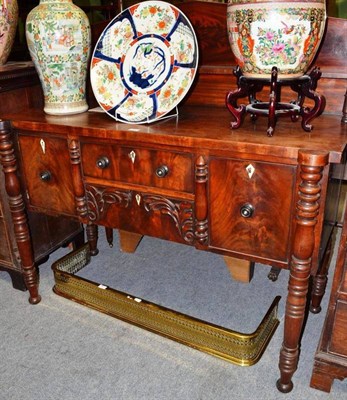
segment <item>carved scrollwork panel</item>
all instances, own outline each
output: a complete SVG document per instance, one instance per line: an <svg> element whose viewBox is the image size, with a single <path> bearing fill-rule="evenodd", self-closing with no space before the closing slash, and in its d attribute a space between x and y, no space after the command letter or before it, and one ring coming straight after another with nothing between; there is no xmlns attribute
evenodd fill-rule
<svg viewBox="0 0 347 400"><path fill-rule="evenodd" d="M97 187L90 185L86 185L86 191L88 212L88 216L89 220L94 222L97 221L103 217L107 211L108 207L111 205L117 205L121 206L125 208L129 207L132 200L133 191L122 191L112 188L101 187Z"/></svg>
<svg viewBox="0 0 347 400"><path fill-rule="evenodd" d="M159 211L162 215L166 215L170 217L174 222L177 229L180 235L186 243L192 244L194 241L193 216L193 204L189 202L181 201L176 201L165 198L161 196L155 195L151 195L141 194L144 208L148 212Z"/></svg>

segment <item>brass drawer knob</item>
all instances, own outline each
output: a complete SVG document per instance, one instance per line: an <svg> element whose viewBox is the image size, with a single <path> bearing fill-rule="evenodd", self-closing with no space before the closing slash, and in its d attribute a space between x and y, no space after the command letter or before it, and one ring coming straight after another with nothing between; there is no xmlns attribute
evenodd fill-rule
<svg viewBox="0 0 347 400"><path fill-rule="evenodd" d="M240 209L240 213L242 217L247 218L253 217L252 216L254 212L254 208L251 204L247 203L243 205L242 205Z"/></svg>
<svg viewBox="0 0 347 400"><path fill-rule="evenodd" d="M108 167L110 163L109 159L105 156L103 156L99 158L96 162L97 167L101 169L104 169Z"/></svg>
<svg viewBox="0 0 347 400"><path fill-rule="evenodd" d="M46 182L50 181L52 176L50 171L46 170L45 171L41 171L39 174L40 179L45 182Z"/></svg>
<svg viewBox="0 0 347 400"><path fill-rule="evenodd" d="M157 177L162 178L163 178L168 174L169 170L169 168L165 165L161 165L163 166L159 166L156 170L156 173Z"/></svg>

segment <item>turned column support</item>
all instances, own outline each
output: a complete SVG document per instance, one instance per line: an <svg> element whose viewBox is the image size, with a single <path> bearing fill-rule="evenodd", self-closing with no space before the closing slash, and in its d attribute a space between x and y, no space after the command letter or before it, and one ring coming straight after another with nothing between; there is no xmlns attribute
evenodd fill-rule
<svg viewBox="0 0 347 400"><path fill-rule="evenodd" d="M5 186L8 197L9 206L11 214L16 241L21 260L23 275L25 284L29 292L29 303L36 304L40 302L41 298L38 291L38 278L35 266L31 240L24 202L21 192L20 182L17 173L17 163L14 151L13 143L11 137L11 126L9 121L4 121L0 120L0 158L5 178Z"/></svg>
<svg viewBox="0 0 347 400"><path fill-rule="evenodd" d="M296 207L294 239L292 251L288 289L286 304L284 327L284 337L279 360L280 378L277 382L277 387L279 391L286 393L291 391L293 387L292 377L297 367L299 352L299 344L305 316L307 297L311 268L311 258L314 250L315 240L314 233L317 222L317 216L319 212L319 200L321 192L320 182L322 177L324 166L328 164L328 153L318 153L307 151L300 151L298 157L300 182L298 188Z"/></svg>
<svg viewBox="0 0 347 400"><path fill-rule="evenodd" d="M69 150L71 166L73 188L75 197L76 211L79 217L83 218L87 218L87 204L82 174L81 157L79 142L73 138L68 141L68 146Z"/></svg>
<svg viewBox="0 0 347 400"><path fill-rule="evenodd" d="M208 240L208 201L207 194L208 172L208 167L204 157L200 155L197 159L195 165L195 230L194 235L197 243L203 246L207 244Z"/></svg>

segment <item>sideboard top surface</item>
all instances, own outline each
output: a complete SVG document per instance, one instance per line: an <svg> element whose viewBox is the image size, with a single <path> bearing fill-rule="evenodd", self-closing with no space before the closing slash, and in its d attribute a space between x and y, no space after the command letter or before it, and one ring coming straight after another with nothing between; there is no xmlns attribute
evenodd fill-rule
<svg viewBox="0 0 347 400"><path fill-rule="evenodd" d="M29 131L44 132L64 137L85 137L102 142L112 140L141 145L170 146L220 152L237 153L255 155L280 159L295 163L300 150L329 153L329 163L339 163L347 141L347 124L341 124L341 115L324 114L312 121L314 128L311 132L305 132L301 127L300 121L292 122L289 117L279 118L273 137L268 137L266 133L267 125L267 117L261 117L254 123L250 121L250 117L246 116L244 122L240 128L233 130L229 126L233 118L227 109L216 107L206 107L184 106L179 109L179 115L168 118L149 124L128 124L117 122L102 112L88 112L67 116L56 116L48 115L40 110L29 110L19 114L10 114L2 116L3 120L11 120L14 128Z"/></svg>

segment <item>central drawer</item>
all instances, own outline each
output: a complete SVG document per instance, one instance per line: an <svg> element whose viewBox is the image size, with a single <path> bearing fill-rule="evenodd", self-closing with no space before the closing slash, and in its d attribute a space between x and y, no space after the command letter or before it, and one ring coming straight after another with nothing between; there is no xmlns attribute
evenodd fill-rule
<svg viewBox="0 0 347 400"><path fill-rule="evenodd" d="M192 158L189 154L141 148L117 146L118 145L109 146L90 143L81 143L81 154L84 177L88 177L141 185L193 193L193 181Z"/></svg>

